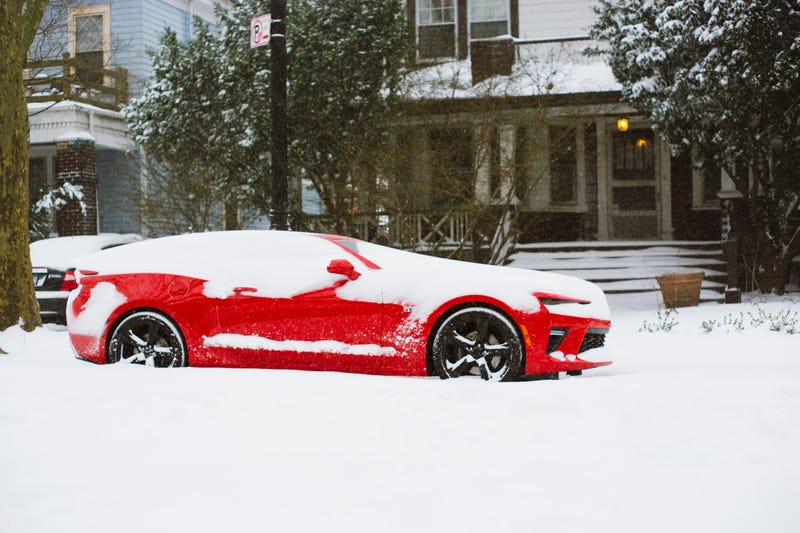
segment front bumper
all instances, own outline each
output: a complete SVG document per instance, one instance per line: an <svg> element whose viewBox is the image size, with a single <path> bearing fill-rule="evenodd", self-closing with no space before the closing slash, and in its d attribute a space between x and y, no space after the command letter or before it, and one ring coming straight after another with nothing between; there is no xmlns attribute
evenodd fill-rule
<svg viewBox="0 0 800 533"><path fill-rule="evenodd" d="M610 321L551 314L549 328L539 329L528 344L525 373L528 376L539 376L552 377L561 372L578 374L587 369L610 365L612 361L594 361L582 358L582 355L605 345L605 338L610 328Z"/></svg>

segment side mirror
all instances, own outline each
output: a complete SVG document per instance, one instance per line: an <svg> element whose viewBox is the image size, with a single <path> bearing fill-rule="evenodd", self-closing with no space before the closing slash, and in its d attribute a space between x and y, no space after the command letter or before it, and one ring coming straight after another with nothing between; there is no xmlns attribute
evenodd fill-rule
<svg viewBox="0 0 800 533"><path fill-rule="evenodd" d="M359 278L361 274L355 270L355 268L351 262L345 259L334 259L328 264L327 271L331 273L345 276L351 281Z"/></svg>

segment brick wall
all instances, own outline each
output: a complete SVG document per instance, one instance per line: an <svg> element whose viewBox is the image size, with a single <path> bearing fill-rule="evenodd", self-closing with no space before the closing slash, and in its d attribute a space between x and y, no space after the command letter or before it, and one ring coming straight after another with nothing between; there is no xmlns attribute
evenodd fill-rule
<svg viewBox="0 0 800 533"><path fill-rule="evenodd" d="M59 236L88 235L94 235L98 234L96 157L94 143L89 140L77 140L57 142L57 147L55 169L55 187L60 187L67 183L82 189L83 197L82 201L66 198L66 204L56 210L56 225Z"/></svg>
<svg viewBox="0 0 800 533"><path fill-rule="evenodd" d="M473 85L479 83L488 78L499 75L508 76L512 75L512 69L514 62L514 45L513 38L500 38L481 40L474 40L470 42L471 50L471 61L472 81Z"/></svg>

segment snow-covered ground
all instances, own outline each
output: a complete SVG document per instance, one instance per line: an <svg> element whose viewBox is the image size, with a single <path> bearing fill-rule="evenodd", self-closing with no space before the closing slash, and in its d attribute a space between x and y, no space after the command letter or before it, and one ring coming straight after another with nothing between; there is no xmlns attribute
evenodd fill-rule
<svg viewBox="0 0 800 533"><path fill-rule="evenodd" d="M658 325L658 301L651 296L614 296L610 298L614 323L603 355L616 364L555 382L489 383L474 379L407 378L260 370L206 369L159 369L131 366L98 366L73 359L64 331L41 330L29 335L12 329L0 334L0 346L11 354L0 356L0 528L1 532L130 532L311 531L428 532L472 531L713 532L795 532L800 524L800 335L768 330L780 311L800 311L800 297L726 306L713 304L680 310L670 333L638 331L644 321ZM703 321L739 322L745 330L726 325L704 333ZM751 316L767 318L760 326L750 325Z"/></svg>

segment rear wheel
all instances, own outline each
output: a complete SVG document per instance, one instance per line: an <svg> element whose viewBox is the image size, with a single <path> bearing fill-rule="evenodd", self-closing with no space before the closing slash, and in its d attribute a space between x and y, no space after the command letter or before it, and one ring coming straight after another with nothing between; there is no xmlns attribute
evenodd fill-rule
<svg viewBox="0 0 800 533"><path fill-rule="evenodd" d="M109 363L123 362L158 367L178 367L187 365L186 350L182 335L175 324L168 317L153 311L138 311L126 317L115 327L111 334L107 352L107 359Z"/></svg>
<svg viewBox="0 0 800 533"><path fill-rule="evenodd" d="M519 334L510 320L498 311L489 308L476 306L461 309L446 317L434 333L431 359L433 370L443 379L458 377L465 375L475 375L487 380L512 380L518 377L522 367L523 349Z"/></svg>

